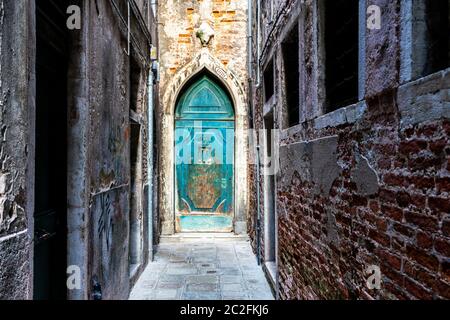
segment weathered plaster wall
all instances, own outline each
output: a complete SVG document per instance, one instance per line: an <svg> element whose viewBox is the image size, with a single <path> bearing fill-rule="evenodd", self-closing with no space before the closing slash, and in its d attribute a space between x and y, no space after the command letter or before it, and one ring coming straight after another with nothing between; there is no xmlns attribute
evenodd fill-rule
<svg viewBox="0 0 450 320"><path fill-rule="evenodd" d="M366 78L366 94L368 97L378 95L387 90L391 90L397 87L399 83L400 63L400 31L401 27L400 12L400 0L391 1L385 0L369 1L367 5L377 5L383 8L383 19L384 23L381 24L381 30L375 30L371 32L367 32L366 43L366 60L367 70L371 73Z"/></svg>
<svg viewBox="0 0 450 320"><path fill-rule="evenodd" d="M129 198L130 186L129 137L130 133L129 122L129 58L124 52L127 47L126 39L122 36L119 28L111 27L119 24L111 6L106 2L98 2L96 9L93 2L90 9L89 56L88 62L90 71L89 84L90 125L88 166L89 170L88 174L91 182L89 188L91 205L89 209L90 225L89 240L90 252L89 261L90 279L97 277L102 287L103 299L120 298L126 298L129 287L128 259L129 223ZM95 14L98 7L99 15Z"/></svg>
<svg viewBox="0 0 450 320"><path fill-rule="evenodd" d="M33 34L29 31L34 19L32 14L34 6L32 1L8 1L0 0L0 129L1 133L0 148L0 299L28 299L32 297L32 257L33 251L32 238L33 222L32 218L33 206L33 197L34 171L32 162L34 141L30 131L33 127L34 102L33 98L34 94Z"/></svg>
<svg viewBox="0 0 450 320"><path fill-rule="evenodd" d="M261 45L268 48L263 53L261 69L268 59L276 57L276 127L282 127L284 115L282 106L284 95L281 78L283 67L279 59L283 31L292 19L298 19L302 31L300 44L301 58L300 84L302 93L300 112L305 114L300 125L281 131L279 139L281 168L277 176L276 207L278 215L278 294L281 299L413 299L441 299L450 297L449 263L450 256L449 211L450 146L448 105L449 69L412 82L410 78L400 85L400 69L415 61L404 59L405 29L402 24L409 20L400 14L406 1L373 1L382 8L382 30L367 31L365 39L365 98L356 104L325 115L321 102L321 73L320 12L317 8L317 1L308 0L302 6L298 16L293 1L284 1L275 10L274 18L277 22L261 33L273 35ZM381 290L368 290L366 268L372 265L380 266L382 275ZM254 127L262 129L263 109L261 91L256 88ZM260 200L263 215L264 195ZM261 234L261 242L264 249L264 238Z"/></svg>
<svg viewBox="0 0 450 320"><path fill-rule="evenodd" d="M149 52L148 42L143 33L137 26L132 29L133 39L130 55L126 54L127 46L126 33L117 13L108 2L89 3L88 57L89 77L87 78L89 90L89 133L87 137L89 149L86 158L88 170L87 175L90 182L88 187L89 207L86 213L89 218L88 234L88 292L92 291L92 280L97 279L102 286L103 299L127 299L130 288L129 252L130 246L130 184L131 180L130 161L130 99L131 91L130 72L134 72L135 108L141 127L139 147L142 150L147 140L147 79L149 67L144 59L142 51ZM145 267L148 255L148 242L144 242L148 233L148 220L144 211L147 200L144 195L144 189L146 173L146 155L141 151L138 172L141 174L136 179L138 186L133 196L137 199L136 216L140 221L132 221L139 226L141 266L138 273ZM133 56L140 71L131 69L131 56ZM122 5L121 14L125 16L126 11ZM132 15L133 21L137 21L136 16ZM155 33L153 29L149 34Z"/></svg>
<svg viewBox="0 0 450 320"><path fill-rule="evenodd" d="M197 73L205 69L217 76L229 90L233 99L236 116L236 155L235 182L236 188L235 213L236 217L235 228L235 233L245 233L247 216L247 147L248 109L245 90L247 78L246 65L246 16L247 0L233 0L177 1L159 1L159 47L161 67L160 97L161 101L161 107L159 111L159 144L161 155L159 160L160 170L160 187L159 212L163 234L171 234L175 233L174 224L174 215L173 196L174 192L173 169L173 130L174 120L173 116L176 98L187 81ZM208 45L203 46L196 34L203 23L208 23L215 32Z"/></svg>
<svg viewBox="0 0 450 320"><path fill-rule="evenodd" d="M130 287L129 260L130 159L130 57L126 52L127 46L126 29L109 1L88 1L78 0L74 3L82 7L82 30L72 31L68 81L68 104L69 108L68 143L68 264L80 266L82 274L82 289L68 291L69 299L91 299L93 279L97 278L102 286L103 299L127 299ZM34 149L35 89L34 58L35 44L34 1L8 1L0 0L0 127L1 132L0 161L0 299L24 299L33 297L33 257ZM153 44L157 43L156 24L153 17L148 17L147 2L138 1L139 14L132 14L132 26L133 40L131 53L141 68L141 73L137 77L137 116L142 126L141 139L141 149L147 140L147 80L149 65L144 61L150 51L147 35L151 36ZM142 263L137 275L145 266L148 255L148 219L144 215L146 200L143 189L146 184L146 152L141 152L140 181L141 185L136 195L141 203L139 213ZM122 15L126 16L126 2L117 1ZM149 30L145 32L140 28L150 22Z"/></svg>

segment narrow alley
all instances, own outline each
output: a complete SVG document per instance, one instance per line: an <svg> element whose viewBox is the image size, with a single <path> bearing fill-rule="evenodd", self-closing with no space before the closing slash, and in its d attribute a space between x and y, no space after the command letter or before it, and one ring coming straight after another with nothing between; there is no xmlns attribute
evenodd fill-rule
<svg viewBox="0 0 450 320"><path fill-rule="evenodd" d="M353 300L450 300L450 0L0 0L0 300L125 300L219 300L264 300Z"/></svg>
<svg viewBox="0 0 450 320"><path fill-rule="evenodd" d="M161 243L156 251L155 260L150 263L139 279L130 295L130 299L136 300L273 300L273 295L262 270L259 266L248 241L245 237L212 234L194 235L186 234L168 238Z"/></svg>

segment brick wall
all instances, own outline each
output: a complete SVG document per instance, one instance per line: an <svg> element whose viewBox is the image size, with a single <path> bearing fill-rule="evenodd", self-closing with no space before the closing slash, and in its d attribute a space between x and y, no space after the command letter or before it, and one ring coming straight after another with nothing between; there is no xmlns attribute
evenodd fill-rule
<svg viewBox="0 0 450 320"><path fill-rule="evenodd" d="M247 230L248 198L249 181L247 171L248 144L246 138L249 114L248 110L246 86L248 80L247 71L247 0L204 0L176 1L159 1L159 25L158 29L161 73L159 96L161 102L157 114L157 138L160 152L158 185L160 189L158 204L159 223L162 235L171 235L176 231L173 195L175 191L173 156L174 113L177 97L197 75L207 72L227 88L233 101L236 137L235 142L235 182L234 233L245 234Z"/></svg>
<svg viewBox="0 0 450 320"><path fill-rule="evenodd" d="M270 39L263 39L268 48L263 53L262 64L275 56L277 75L276 83L282 83L279 45L286 24L297 18L304 31L300 47L305 56L301 64L301 100L300 113L305 115L300 125L281 131L279 143L281 168L277 175L276 206L278 217L278 291L280 299L450 299L449 265L450 261L450 184L450 124L446 91L449 87L450 74L447 70L413 82L407 79L400 82L400 74L407 64L414 63L402 57L402 48L403 9L399 1L372 1L382 8L383 28L375 33L367 31L365 38L365 96L358 104L346 107L329 114L323 113L322 96L319 13L316 1L308 1L297 11L294 1L277 2L275 17L280 16ZM379 266L382 275L381 290L368 289L366 269L370 266ZM277 103L274 110L277 127L281 128L285 115L283 109L283 88L276 84ZM255 108L254 124L257 129L262 128L263 107L260 97L253 96ZM285 14L280 8L287 4Z"/></svg>
<svg viewBox="0 0 450 320"><path fill-rule="evenodd" d="M159 30L161 59L161 92L164 93L165 86L180 69L192 60L201 49L202 45L195 34L203 21L208 20L214 31L214 37L208 47L213 55L225 66L234 71L245 84L246 78L246 54L246 0L218 0L192 1L163 1L159 3L159 22L161 26Z"/></svg>
<svg viewBox="0 0 450 320"><path fill-rule="evenodd" d="M286 299L301 298L417 298L450 297L449 274L449 199L448 195L449 181L449 121L437 121L398 131L394 114L377 115L375 120L369 112L365 128L343 127L332 131L339 136L338 161L344 169L334 182L329 197L312 196L312 185L295 176L287 187L278 190L278 210L287 212L279 219L279 265L281 297ZM355 148L372 158L370 162L379 177L379 192L372 196L363 196L358 193L357 187L351 176L356 167ZM383 276L382 291L369 291L366 287L367 276L364 272L369 265L379 265ZM335 217L335 229L338 241L330 241L330 231L327 227L330 210ZM386 102L382 106L387 109L394 107Z"/></svg>

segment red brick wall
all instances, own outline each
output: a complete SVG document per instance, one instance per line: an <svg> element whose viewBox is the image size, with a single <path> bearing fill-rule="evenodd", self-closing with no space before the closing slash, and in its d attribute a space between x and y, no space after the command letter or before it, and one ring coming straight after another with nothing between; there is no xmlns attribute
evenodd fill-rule
<svg viewBox="0 0 450 320"><path fill-rule="evenodd" d="M434 297L450 298L449 260L450 256L450 201L449 197L450 179L450 121L436 121L399 131L397 114L388 110L396 110L393 99L384 99L383 104L369 103L369 112L360 127L344 127L320 134L339 134L338 162L345 169L334 183L329 197L313 196L311 185L295 176L290 186L278 191L278 212L288 212L279 219L279 248L280 298L285 299L387 298L411 298L430 299ZM379 176L380 188L377 194L369 197L359 196L350 176L355 166L355 149L375 160L371 164ZM370 265L380 265L383 280L380 291L367 290L365 270ZM328 209L335 213L340 245L328 242L326 227ZM370 111L371 109L388 111L382 114Z"/></svg>
<svg viewBox="0 0 450 320"><path fill-rule="evenodd" d="M448 87L436 87L448 82L448 74L409 87L398 94L402 69L400 41L402 24L400 1L374 0L372 4L382 6L382 29L366 35L366 112L356 122L338 125L328 125L318 130L313 119L283 133L279 145L308 142L337 135L337 165L340 169L330 191L317 194L317 186L301 172L294 172L292 180L287 182L282 170L277 177L278 249L278 290L280 299L450 299L450 121L437 111ZM315 55L318 35L314 17L313 1L308 1L302 9L304 29L302 47L304 55L302 97L305 102L300 109L311 117L322 114L320 82L314 83L314 75L322 66ZM260 61L265 62L275 56L277 73L275 90L278 102L274 110L276 126L281 126L283 109L280 75L279 52L276 44L281 41L282 30L293 14L288 7L287 13L281 15L270 39L264 44L268 47ZM360 192L352 176L362 155L378 180L378 187L370 196ZM370 290L366 283L369 276L365 271L370 266L379 266L382 278L381 290ZM263 108L259 91L254 91L253 100L255 106L254 127L261 130ZM256 182L252 181L250 229L253 244L256 243L253 221L256 214ZM415 112L417 110L415 125L405 126L405 120ZM261 180L261 223L264 219L263 205L264 200L262 175ZM430 107L429 113L423 113L423 106L435 102L436 106ZM261 232L262 251L265 243ZM334 232L330 238L330 223Z"/></svg>

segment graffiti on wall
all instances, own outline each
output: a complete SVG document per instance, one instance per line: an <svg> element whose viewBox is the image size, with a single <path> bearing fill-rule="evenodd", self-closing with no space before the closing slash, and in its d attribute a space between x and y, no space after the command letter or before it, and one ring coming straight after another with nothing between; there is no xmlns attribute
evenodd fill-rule
<svg viewBox="0 0 450 320"><path fill-rule="evenodd" d="M96 277L101 285L103 298L108 299L107 297L120 296L120 292L115 292L126 285L126 276L128 261L128 232L129 226L125 214L129 213L129 190L127 186L118 187L93 195L90 215L93 222L91 230L92 243L90 247L90 277L91 281ZM117 282L112 281L112 279L125 279Z"/></svg>
<svg viewBox="0 0 450 320"><path fill-rule="evenodd" d="M113 209L109 193L105 193L100 196L100 213L97 224L99 225L97 230L99 239L105 239L106 245L106 249L109 250L111 243L114 225L113 222Z"/></svg>

